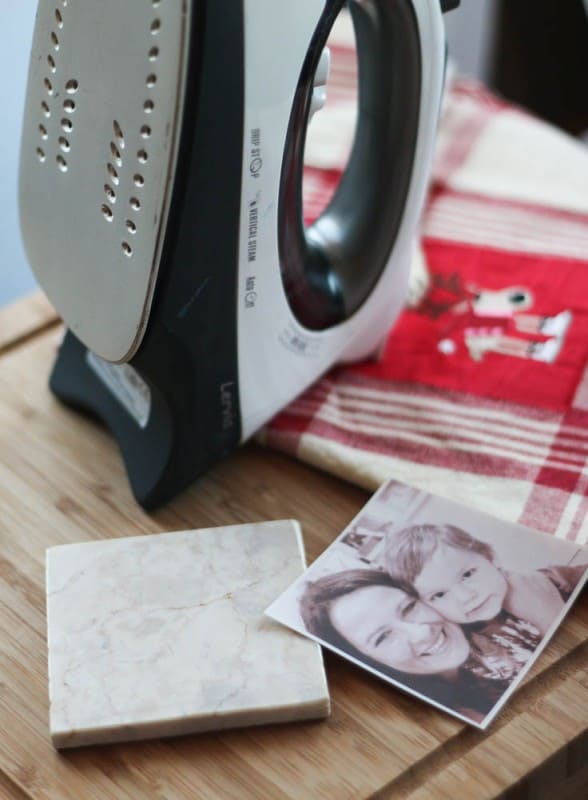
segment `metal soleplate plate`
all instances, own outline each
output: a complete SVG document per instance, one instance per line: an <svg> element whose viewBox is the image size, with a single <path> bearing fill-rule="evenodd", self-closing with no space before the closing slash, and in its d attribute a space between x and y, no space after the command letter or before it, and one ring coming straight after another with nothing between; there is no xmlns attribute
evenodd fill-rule
<svg viewBox="0 0 588 800"><path fill-rule="evenodd" d="M107 360L120 361L130 358L139 346L147 322L160 256L175 166L187 55L190 7L186 0L40 0L32 48L22 142L20 182L21 227L30 263L42 287L71 330L88 347Z"/></svg>

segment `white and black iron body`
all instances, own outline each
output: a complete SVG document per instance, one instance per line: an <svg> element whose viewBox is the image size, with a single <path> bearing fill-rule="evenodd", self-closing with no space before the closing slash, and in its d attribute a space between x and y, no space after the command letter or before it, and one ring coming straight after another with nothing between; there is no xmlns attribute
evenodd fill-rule
<svg viewBox="0 0 588 800"><path fill-rule="evenodd" d="M148 509L165 502L260 427L334 363L363 358L375 352L403 303L413 242L429 172L442 91L445 47L440 0L353 0L348 3L354 23L359 67L358 122L351 156L337 193L316 223L305 229L302 219L302 165L308 117L324 79L324 46L344 0L66 0L40 0L30 69L21 162L20 196L23 236L32 268L69 328L51 377L51 389L67 403L92 411L108 424L120 444L136 499Z"/></svg>

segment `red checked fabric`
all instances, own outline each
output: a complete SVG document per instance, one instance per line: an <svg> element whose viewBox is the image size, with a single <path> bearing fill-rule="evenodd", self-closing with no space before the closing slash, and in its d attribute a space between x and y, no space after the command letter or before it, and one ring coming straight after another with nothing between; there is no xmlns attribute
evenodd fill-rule
<svg viewBox="0 0 588 800"><path fill-rule="evenodd" d="M588 540L588 147L499 100L481 86L466 80L454 80L446 93L432 180L420 232L426 272L412 274L419 298L403 312L388 336L380 360L334 370L276 417L260 436L264 443L372 490L390 476L506 519L585 544ZM329 154L327 129L306 178L307 212L316 214L336 185L345 153ZM337 127L353 129L349 98L354 63L351 49L337 46L333 54Z"/></svg>

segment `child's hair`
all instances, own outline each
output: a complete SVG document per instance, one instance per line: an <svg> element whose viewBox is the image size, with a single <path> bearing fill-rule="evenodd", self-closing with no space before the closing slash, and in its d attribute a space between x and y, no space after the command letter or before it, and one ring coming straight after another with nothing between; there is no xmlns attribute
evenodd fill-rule
<svg viewBox="0 0 588 800"><path fill-rule="evenodd" d="M390 531L386 534L385 547L385 562L388 573L395 578L413 584L427 562L440 544L444 544L459 549L474 552L493 562L494 556L492 548L487 544L473 537L462 529L452 525L441 525L423 524L409 527L399 531Z"/></svg>

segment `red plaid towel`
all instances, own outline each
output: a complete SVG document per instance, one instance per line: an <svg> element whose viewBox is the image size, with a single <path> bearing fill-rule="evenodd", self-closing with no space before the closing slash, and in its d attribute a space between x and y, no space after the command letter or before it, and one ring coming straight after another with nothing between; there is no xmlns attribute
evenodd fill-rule
<svg viewBox="0 0 588 800"><path fill-rule="evenodd" d="M334 370L274 419L260 435L263 442L372 490L390 476L509 520L585 544L588 540L588 149L565 135L495 98L477 83L456 79L447 91L430 191L422 223L422 246L426 268L413 276L416 297L391 330L379 361ZM316 213L336 184L344 151L329 152L325 129L306 180L307 212ZM349 88L354 73L351 50L337 47L334 53L338 131L347 118L350 139L354 124L349 111Z"/></svg>

